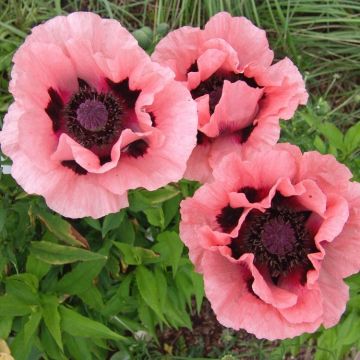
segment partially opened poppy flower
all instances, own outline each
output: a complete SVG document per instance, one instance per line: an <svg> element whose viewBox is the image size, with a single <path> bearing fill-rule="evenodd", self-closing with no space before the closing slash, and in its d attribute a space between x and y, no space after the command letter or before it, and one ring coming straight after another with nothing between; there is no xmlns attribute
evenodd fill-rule
<svg viewBox="0 0 360 360"><path fill-rule="evenodd" d="M302 154L297 147L287 144L279 144L272 150L265 152L256 152L245 159L234 153L226 156L214 172L214 182L202 186L193 197L183 201L181 205L182 221L180 225L181 238L189 248L189 254L197 270L204 275L205 291L219 322L225 326L237 329L244 329L260 338L279 339L296 336L305 332L314 332L321 324L328 328L337 323L345 309L349 294L343 278L358 272L360 267L360 184L349 181L351 174L347 168L336 161L333 156L310 152Z"/></svg>
<svg viewBox="0 0 360 360"><path fill-rule="evenodd" d="M196 142L196 107L188 90L174 80L172 72L151 61L127 30L114 20L105 20L92 13L74 13L66 17L59 16L35 28L15 55L10 90L15 99L6 116L0 138L2 151L13 160L12 175L27 192L43 195L49 207L62 214L72 218L85 216L100 217L128 205L127 190L142 187L153 190L181 178L186 168L186 162Z"/></svg>
<svg viewBox="0 0 360 360"><path fill-rule="evenodd" d="M198 110L198 144L189 160L186 174L187 178L204 182L211 179L212 170L222 156L232 151L246 151L274 145L278 141L280 132L279 119L290 120L299 104L305 104L308 97L303 80L296 66L287 58L271 65L274 57L267 40L265 31L258 28L244 17L231 17L229 13L222 12L217 14L210 19L203 30L186 26L172 32L159 42L152 57L156 61L171 68L176 74L176 80L186 84L197 104Z"/></svg>

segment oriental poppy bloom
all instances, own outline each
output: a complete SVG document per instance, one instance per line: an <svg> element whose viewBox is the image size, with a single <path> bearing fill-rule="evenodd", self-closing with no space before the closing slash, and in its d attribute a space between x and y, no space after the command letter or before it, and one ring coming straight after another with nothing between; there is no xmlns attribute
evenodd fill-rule
<svg viewBox="0 0 360 360"><path fill-rule="evenodd" d="M171 32L159 42L152 57L156 61L171 68L175 72L177 80L185 84L191 92L192 97L196 100L198 109L198 127L197 146L190 157L185 177L203 182L210 180L213 168L224 155L234 150L245 152L272 146L278 141L280 132L279 119L290 120L299 104L305 104L308 97L303 80L296 66L287 58L272 65L274 55L268 44L265 32L255 26L244 17L231 17L229 13L222 12L217 14L210 19L203 30L186 26Z"/></svg>
<svg viewBox="0 0 360 360"><path fill-rule="evenodd" d="M59 16L35 28L15 54L10 90L16 100L9 108L0 137L2 151L13 160L12 175L27 192L42 195L50 208L65 216L73 218L87 216L100 217L127 206L127 190L139 187L154 190L182 177L186 167L186 162L196 142L196 107L188 90L173 80L173 72L151 61L128 31L115 20L108 20L91 13L74 13L68 16Z"/></svg>
<svg viewBox="0 0 360 360"><path fill-rule="evenodd" d="M205 291L219 322L225 326L237 329L244 329L258 337L272 340L297 336L305 332L313 332L323 325L327 328L337 323L345 309L349 294L343 278L358 272L360 267L360 184L349 181L352 173L332 156L311 152L303 154L297 147L287 144L278 144L272 151L250 153L246 159L234 153L226 156L214 172L214 182L202 186L193 197L183 201L181 205L182 221L180 225L181 238L189 248L189 254L197 270L204 275Z"/></svg>

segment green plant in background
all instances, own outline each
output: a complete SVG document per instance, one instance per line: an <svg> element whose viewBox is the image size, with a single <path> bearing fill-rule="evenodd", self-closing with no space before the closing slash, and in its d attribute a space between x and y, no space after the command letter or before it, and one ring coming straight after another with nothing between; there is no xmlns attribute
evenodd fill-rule
<svg viewBox="0 0 360 360"><path fill-rule="evenodd" d="M130 208L101 219L68 220L50 212L42 200L25 194L7 174L0 177L0 290L0 338L9 341L15 359L114 359L179 359L204 357L203 347L189 349L179 341L176 348L160 349L161 337L166 328L193 327L191 316L200 313L204 295L201 277L195 273L178 236L179 206L181 199L192 194L197 185L186 180L153 192L140 190L130 193ZM360 89L359 84L360 64L360 6L357 1L270 0L258 1L213 0L123 1L92 0L88 1L13 1L0 3L0 112L4 114L12 99L7 91L12 57L31 27L56 15L78 10L94 11L105 17L115 18L132 31L142 47L151 52L158 41L171 29L185 25L201 26L215 13L225 10L235 15L244 15L268 32L272 46L280 57L287 53L306 75L308 89L312 96L309 105L299 111L294 119L283 124L283 141L291 141L303 149L331 153L352 169L355 179L360 180ZM351 299L341 323L334 328L274 344L254 339L238 339L235 332L223 333L223 341L226 345L223 350L213 349L212 358L237 358L280 359L289 353L296 357L308 355L318 360L351 358L360 348L360 275L347 279L351 289ZM247 351L233 352L246 347Z"/></svg>

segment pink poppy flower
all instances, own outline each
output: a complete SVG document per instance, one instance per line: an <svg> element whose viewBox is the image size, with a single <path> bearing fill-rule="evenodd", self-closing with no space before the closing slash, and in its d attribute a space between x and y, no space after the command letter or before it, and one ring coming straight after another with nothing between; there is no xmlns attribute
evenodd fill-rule
<svg viewBox="0 0 360 360"><path fill-rule="evenodd" d="M226 156L214 172L214 182L202 186L193 197L183 201L181 205L182 221L180 225L181 238L189 249L189 255L197 270L204 275L205 292L220 323L237 330L244 329L260 338L277 339L293 337L305 332L314 332L321 324L328 328L337 323L345 309L349 294L343 278L358 272L360 267L360 184L349 181L351 173L345 166L337 162L333 156L310 152L303 154L297 147L287 144L280 144L266 152L254 152L245 159L234 153Z"/></svg>
<svg viewBox="0 0 360 360"><path fill-rule="evenodd" d="M274 145L280 137L279 119L290 120L299 104L305 104L308 98L303 79L295 65L287 58L273 64L273 52L270 50L265 31L258 28L244 17L231 17L229 13L222 12L212 17L205 26L204 30L185 26L172 32L159 42L151 59L171 68L175 72L177 80L186 84L197 104L198 110L198 144L189 160L185 177L203 182L210 180L213 167L217 164L221 157L237 149L245 152Z"/></svg>
<svg viewBox="0 0 360 360"><path fill-rule="evenodd" d="M174 80L172 72L151 61L128 31L115 20L108 20L91 13L74 13L68 16L59 16L35 28L15 55L10 90L16 100L9 108L0 137L2 151L13 160L12 175L27 192L44 196L49 207L65 216L73 218L88 216L98 218L127 206L127 190L142 187L153 190L181 178L186 168L186 162L196 142L196 107L188 90Z"/></svg>

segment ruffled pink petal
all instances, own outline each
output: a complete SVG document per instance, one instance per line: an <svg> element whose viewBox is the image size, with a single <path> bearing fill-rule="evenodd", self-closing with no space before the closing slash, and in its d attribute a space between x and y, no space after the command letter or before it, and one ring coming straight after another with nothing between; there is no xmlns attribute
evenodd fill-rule
<svg viewBox="0 0 360 360"><path fill-rule="evenodd" d="M16 119L18 123L19 133L18 137L19 147L31 160L32 158L33 165L45 171L51 170L58 166L57 162L52 161L51 156L56 148L58 140L57 136L53 133L52 123L45 112L35 108L34 110L28 110Z"/></svg>
<svg viewBox="0 0 360 360"><path fill-rule="evenodd" d="M90 216L97 219L110 213L119 211L120 209L128 206L127 195L126 193L118 195L112 193L102 187L98 177L90 174L84 175L77 175L71 170L60 165L54 170L43 172L32 164L31 160L22 152L18 152L12 156L13 163L12 168L12 175L19 184L27 193L42 195L45 199L47 204L50 208L66 217L75 218Z"/></svg>
<svg viewBox="0 0 360 360"><path fill-rule="evenodd" d="M219 38L223 39L226 41L234 48L239 55L239 69L240 71L249 64L253 64L265 66L269 66L273 59L273 52L269 49L269 45L267 40L265 31L260 29L253 25L250 21L243 17L231 17L231 15L225 12L221 12L212 17L205 26L204 33L204 39Z"/></svg>
<svg viewBox="0 0 360 360"><path fill-rule="evenodd" d="M337 193L342 192L346 192L348 188L348 183L352 176L350 170L344 165L340 163L331 155L323 155L317 152L313 151L304 153L301 161L297 178L298 180L307 179L312 179L318 183L323 192L333 192Z"/></svg>
<svg viewBox="0 0 360 360"><path fill-rule="evenodd" d="M266 156L260 152L254 152L250 159L255 165L258 170L259 184L259 188L269 189L276 183L278 179L283 178L293 179L296 173L297 168L296 163L294 159L288 152L282 151L278 151L274 149L274 150L266 152Z"/></svg>
<svg viewBox="0 0 360 360"><path fill-rule="evenodd" d="M319 230L315 236L315 239L317 243L324 241L330 242L341 233L347 220L349 216L349 209L347 201L342 197L334 194L330 194L327 198L327 209L324 215L324 220Z"/></svg>
<svg viewBox="0 0 360 360"><path fill-rule="evenodd" d="M188 75L188 88L193 89L197 87L200 83L208 78L220 68L225 61L227 57L227 53L217 49L207 49L201 54L197 60L198 72L190 72Z"/></svg>
<svg viewBox="0 0 360 360"><path fill-rule="evenodd" d="M52 160L62 161L65 160L73 160L88 172L93 173L101 174L115 168L118 164L122 149L126 148L126 146L135 141L141 139L146 139L152 135L149 133L135 133L129 129L125 129L121 134L117 142L113 146L111 152L111 160L102 165L101 166L99 157L89 149L85 148L75 141L65 133L61 134L56 151L50 155Z"/></svg>
<svg viewBox="0 0 360 360"><path fill-rule="evenodd" d="M341 316L344 312L346 308L346 304L349 299L349 287L345 284L341 278L333 276L332 272L329 268L330 263L325 263L324 261L322 267L318 281L319 287L322 293L323 305L323 325L327 328L331 327L337 324L340 320Z"/></svg>
<svg viewBox="0 0 360 360"><path fill-rule="evenodd" d="M245 254L237 261L245 263L251 274L253 278L252 288L255 294L262 300L266 303L271 305L278 309L288 308L296 304L297 300L297 294L288 291L272 284L271 278L265 279L264 277L259 271L253 263L254 261L254 254Z"/></svg>
<svg viewBox="0 0 360 360"><path fill-rule="evenodd" d="M208 182L212 180L212 169L210 165L208 160L209 158L209 154L211 150L211 144L202 144L195 147L187 163L187 167L184 176L184 178L191 180L200 181L198 182L204 183Z"/></svg>
<svg viewBox="0 0 360 360"><path fill-rule="evenodd" d="M278 285L283 289L286 289L297 296L297 301L294 306L287 308L279 309L280 313L290 322L293 323L314 322L321 318L323 314L323 304L322 295L317 285L311 289L306 286L308 285L302 286L300 282L300 278L301 274L295 273L285 277Z"/></svg>
<svg viewBox="0 0 360 360"><path fill-rule="evenodd" d="M209 137L215 137L222 133L230 133L244 128L251 124L258 109L258 102L262 95L262 89L249 87L244 81L238 81L234 83L225 80L224 82L221 99L215 108L215 112L211 118L209 123L199 129Z"/></svg>
<svg viewBox="0 0 360 360"><path fill-rule="evenodd" d="M343 278L350 276L358 272L360 268L360 258L358 248L359 248L360 230L360 183L349 183L349 204L350 212L349 217L341 233L334 241L329 244L324 244L326 255L324 263L328 264L328 268L334 270L334 274Z"/></svg>
<svg viewBox="0 0 360 360"><path fill-rule="evenodd" d="M254 120L254 125L256 125L252 131L248 139L242 145L242 151L246 157L250 154L255 151L265 151L272 148L280 138L280 129L279 120L277 116L271 116L264 118Z"/></svg>
<svg viewBox="0 0 360 360"><path fill-rule="evenodd" d="M193 101L188 90L180 84L175 82L169 82L163 89L156 94L152 105L146 109L154 114L156 121L156 128L164 134L164 141L161 147L155 147L149 146L146 153L141 157L135 158L129 156L121 158L118 167L104 174L103 183L110 191L120 194L127 190L139 187L143 187L149 190L154 190L170 182L177 181L182 178L186 168L186 163L196 143L197 122L196 111L196 105ZM131 174L131 176L124 176L124 174Z"/></svg>
<svg viewBox="0 0 360 360"><path fill-rule="evenodd" d="M263 302L250 293L247 286L247 281L250 275L249 270L240 264L232 263L222 256L214 252L206 251L202 262L204 274L205 293L210 302L219 322L225 326L230 327L236 330L243 329L253 334L259 338L265 338L271 340L293 337L305 332L313 332L318 328L321 322L320 319L314 322L304 322L300 324L294 324L289 322L272 306Z"/></svg>
<svg viewBox="0 0 360 360"><path fill-rule="evenodd" d="M18 126L17 119L23 115L23 111L19 105L15 102L9 106L8 111L3 120L3 125L2 130L0 133L0 140L1 150L4 154L8 156L12 156L18 149L19 145L18 140L19 135L18 132Z"/></svg>
<svg viewBox="0 0 360 360"><path fill-rule="evenodd" d="M12 72L12 79L10 83L10 90L19 104L24 108L31 109L35 106L41 109L45 109L49 101L48 89L52 88L58 92L63 98L68 98L78 87L76 71L71 61L62 51L58 46L51 44L44 44L33 42L22 44L14 57L14 66ZM52 62L47 60L52 58Z"/></svg>
<svg viewBox="0 0 360 360"><path fill-rule="evenodd" d="M198 28L194 28L186 26L171 32L158 43L152 55L153 60L168 67L173 70L176 75L176 80L183 81L187 80L186 74L191 65L195 62L199 54L199 49L202 42L202 31Z"/></svg>
<svg viewBox="0 0 360 360"><path fill-rule="evenodd" d="M260 85L265 87L265 98L261 102L261 109L258 115L259 118L265 118L271 116L276 116L279 118L287 120L291 118L299 105L303 105L307 103L308 96L303 79L296 66L287 57L267 69L261 69L261 71L245 71L245 75L256 78L256 80Z"/></svg>
<svg viewBox="0 0 360 360"><path fill-rule="evenodd" d="M209 122L210 118L209 101L209 96L210 95L206 94L204 95L199 97L195 100L197 105L198 119L198 127L200 128Z"/></svg>

